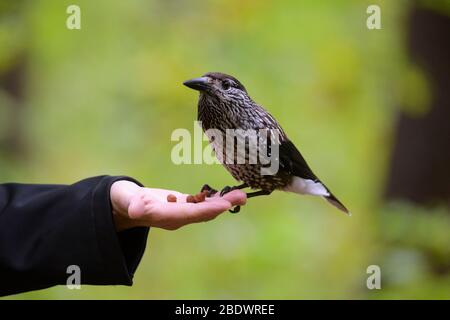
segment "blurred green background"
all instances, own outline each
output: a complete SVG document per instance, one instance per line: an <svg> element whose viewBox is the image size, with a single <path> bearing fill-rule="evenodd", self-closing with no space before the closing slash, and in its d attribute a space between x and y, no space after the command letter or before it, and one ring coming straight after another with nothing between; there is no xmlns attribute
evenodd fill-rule
<svg viewBox="0 0 450 320"><path fill-rule="evenodd" d="M399 111L419 116L427 114L432 96L431 85L426 73L409 58L406 39L411 1L251 1L229 0L197 1L189 0L68 1L1 1L0 8L0 152L0 181L69 184L87 177L102 174L125 174L136 178L146 185L194 193L205 183L218 187L234 184L230 175L219 165L174 165L170 159L172 131L177 128L193 129L196 112L197 94L181 85L183 81L210 71L220 71L234 75L244 83L252 97L267 108L279 121L316 172L354 214L349 218L318 198L297 196L280 192L267 197L253 199L238 215L225 214L210 223L193 225L171 232L155 228L151 230L146 253L135 275L133 287L103 287L83 286L81 290L69 290L62 286L8 297L16 299L116 299L160 299L171 298L196 299L249 298L324 299L450 298L450 214L447 201L437 201L429 207L403 199L387 201L385 195ZM382 30L368 30L366 9L371 3L381 6ZM382 290L370 290L366 288L367 267L374 264L381 267ZM66 7L75 3L81 7L81 30L68 30ZM448 2L442 1L430 5L424 1L417 5L448 16Z"/></svg>

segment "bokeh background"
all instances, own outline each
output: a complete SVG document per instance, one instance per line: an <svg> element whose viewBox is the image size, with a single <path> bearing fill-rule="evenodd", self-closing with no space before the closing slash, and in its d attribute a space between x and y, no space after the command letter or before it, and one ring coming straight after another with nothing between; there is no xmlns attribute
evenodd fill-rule
<svg viewBox="0 0 450 320"><path fill-rule="evenodd" d="M0 182L71 183L93 175L122 174L133 176L146 185L194 193L205 183L218 187L233 184L232 179L220 165L174 165L170 159L172 130L180 127L193 131L198 95L182 86L183 81L210 71L222 71L236 76L243 82L254 99L265 106L277 118L321 178L351 210L354 216L348 217L320 199L281 193L254 199L237 215L225 214L210 223L192 225L173 232L152 228L145 256L136 274L134 287L103 287L83 286L82 290L69 290L62 286L8 297L15 299L116 299L208 299L221 298L349 299L450 298L449 121L449 28L450 8L449 1L343 1L139 0L117 1L13 0L0 2ZM81 30L66 29L66 8L73 3L81 7ZM382 290L369 290L366 286L368 265L380 265L382 274ZM366 26L368 5L380 5L382 30L369 30Z"/></svg>

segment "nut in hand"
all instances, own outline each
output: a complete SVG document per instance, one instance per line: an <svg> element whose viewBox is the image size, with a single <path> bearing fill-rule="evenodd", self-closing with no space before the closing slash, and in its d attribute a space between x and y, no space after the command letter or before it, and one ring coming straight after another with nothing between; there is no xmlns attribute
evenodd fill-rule
<svg viewBox="0 0 450 320"><path fill-rule="evenodd" d="M177 202L177 197L175 195L171 194L170 194L168 195L167 196L167 202Z"/></svg>

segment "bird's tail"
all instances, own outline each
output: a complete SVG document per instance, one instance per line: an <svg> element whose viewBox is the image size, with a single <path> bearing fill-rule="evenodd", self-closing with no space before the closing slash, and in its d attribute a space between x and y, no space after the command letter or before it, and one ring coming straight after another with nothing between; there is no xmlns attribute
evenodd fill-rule
<svg viewBox="0 0 450 320"><path fill-rule="evenodd" d="M344 212L349 215L351 215L350 211L335 197L327 188L329 195L327 196L322 197L325 199L334 206Z"/></svg>
<svg viewBox="0 0 450 320"><path fill-rule="evenodd" d="M352 215L348 210L331 192L319 179L305 179L298 177L294 177L290 185L289 185L283 190L300 194L307 194L311 195L320 196L324 198L334 206L349 215Z"/></svg>

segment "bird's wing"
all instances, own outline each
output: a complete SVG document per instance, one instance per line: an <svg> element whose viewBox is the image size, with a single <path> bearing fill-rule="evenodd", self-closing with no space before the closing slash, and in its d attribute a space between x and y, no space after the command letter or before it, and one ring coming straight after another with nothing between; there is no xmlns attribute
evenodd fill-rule
<svg viewBox="0 0 450 320"><path fill-rule="evenodd" d="M312 171L299 151L295 146L290 140L286 139L280 143L279 147L280 167L284 170L295 176L300 177L304 179L309 179L314 181L318 181L317 177Z"/></svg>
<svg viewBox="0 0 450 320"><path fill-rule="evenodd" d="M311 180L318 181L318 179L312 171L299 151L291 141L287 137L284 131L272 115L260 105L255 105L255 109L259 116L260 122L256 124L258 127L253 129L262 129L277 130L280 135L277 141L272 141L272 137L268 135L268 143L269 147L273 143L277 143L279 148L279 164L281 169L292 175ZM280 138L282 139L278 142Z"/></svg>

